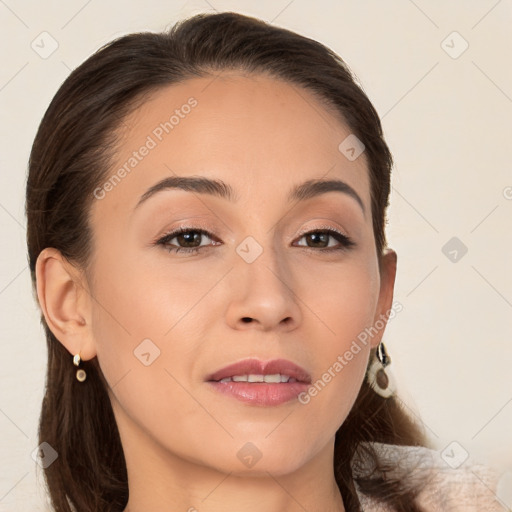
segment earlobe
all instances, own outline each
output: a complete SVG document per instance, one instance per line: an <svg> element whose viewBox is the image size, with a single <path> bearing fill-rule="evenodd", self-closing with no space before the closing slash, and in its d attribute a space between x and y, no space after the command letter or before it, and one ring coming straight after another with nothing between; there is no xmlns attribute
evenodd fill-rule
<svg viewBox="0 0 512 512"><path fill-rule="evenodd" d="M62 255L56 248L46 248L39 254L36 264L36 284L38 300L48 326L54 335L66 348L72 356L80 352L82 360L88 360L94 357L96 353L91 327L90 308L90 296L84 288L79 273Z"/></svg>

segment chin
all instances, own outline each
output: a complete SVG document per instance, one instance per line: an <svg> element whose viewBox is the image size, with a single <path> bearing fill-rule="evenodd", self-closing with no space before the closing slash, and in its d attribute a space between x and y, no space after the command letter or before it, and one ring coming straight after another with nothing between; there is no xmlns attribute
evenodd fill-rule
<svg viewBox="0 0 512 512"><path fill-rule="evenodd" d="M257 476L268 477L268 473L276 476L294 473L316 454L315 446L310 445L312 439L290 436L278 436L275 432L268 437L268 431L260 436L247 437L242 441L235 442L236 447L222 457L229 467L228 471L240 476Z"/></svg>

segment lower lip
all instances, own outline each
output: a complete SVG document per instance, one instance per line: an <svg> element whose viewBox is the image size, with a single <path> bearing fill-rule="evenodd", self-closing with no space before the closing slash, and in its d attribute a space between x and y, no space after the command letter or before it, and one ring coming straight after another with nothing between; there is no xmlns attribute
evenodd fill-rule
<svg viewBox="0 0 512 512"><path fill-rule="evenodd" d="M231 381L227 382L209 381L215 390L244 402L249 403L253 405L266 406L280 405L296 398L302 392L306 391L310 385L301 382L285 383L258 383L236 382Z"/></svg>

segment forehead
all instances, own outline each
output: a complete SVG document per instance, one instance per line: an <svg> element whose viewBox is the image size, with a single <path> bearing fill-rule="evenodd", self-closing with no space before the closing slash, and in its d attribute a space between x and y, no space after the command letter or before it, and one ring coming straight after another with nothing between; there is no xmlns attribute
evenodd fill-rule
<svg viewBox="0 0 512 512"><path fill-rule="evenodd" d="M113 182L100 208L108 204L118 207L128 204L132 209L145 191L157 181L169 176L204 176L221 179L229 183L239 196L244 196L245 204L253 198L272 197L273 201L279 201L281 190L283 199L292 186L310 179L341 179L355 189L369 211L370 197L367 164L364 153L355 160L348 159L339 147L352 133L339 115L326 107L308 90L269 76L231 71L217 75L190 79L175 85L163 87L144 99L133 112L124 119L119 132L119 140L113 165L104 180ZM120 180L112 178L117 174L123 175Z"/></svg>

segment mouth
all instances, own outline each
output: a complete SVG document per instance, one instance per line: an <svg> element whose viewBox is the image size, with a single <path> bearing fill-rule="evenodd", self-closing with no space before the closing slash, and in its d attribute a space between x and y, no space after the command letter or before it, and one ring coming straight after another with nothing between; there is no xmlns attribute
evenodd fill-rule
<svg viewBox="0 0 512 512"><path fill-rule="evenodd" d="M295 378L277 373L278 374L256 374L234 375L236 376L222 378L219 382L242 382L259 383L263 382L268 383L276 383L299 382Z"/></svg>
<svg viewBox="0 0 512 512"><path fill-rule="evenodd" d="M297 398L300 393L306 390L311 382L311 377L305 369L288 360L278 359L265 362L255 359L247 359L225 367L208 376L206 380L216 391L252 405L266 406L283 404Z"/></svg>

